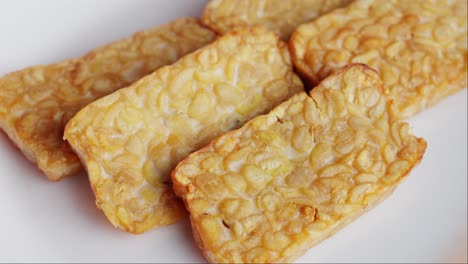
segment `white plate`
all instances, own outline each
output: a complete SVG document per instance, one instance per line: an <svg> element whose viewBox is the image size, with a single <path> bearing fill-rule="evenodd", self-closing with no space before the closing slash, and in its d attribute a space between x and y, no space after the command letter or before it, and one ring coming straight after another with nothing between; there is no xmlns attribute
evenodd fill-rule
<svg viewBox="0 0 468 264"><path fill-rule="evenodd" d="M416 134L428 140L428 149L422 162L390 198L334 236L310 250L298 262L412 262L467 261L466 244L467 236L467 91L466 89L433 108L410 120ZM101 212L95 208L94 199L85 174L56 183L50 182L31 164L25 160L4 134L0 132L0 261L81 262L204 262L203 258L192 239L190 227L187 220L140 235L131 235L112 227ZM3 0L0 4L0 75L34 64L50 63L66 58L78 56L93 48L128 35L134 32L183 16L200 14L206 1L184 0L159 1L151 0L40 0L21 0L11 1Z"/></svg>

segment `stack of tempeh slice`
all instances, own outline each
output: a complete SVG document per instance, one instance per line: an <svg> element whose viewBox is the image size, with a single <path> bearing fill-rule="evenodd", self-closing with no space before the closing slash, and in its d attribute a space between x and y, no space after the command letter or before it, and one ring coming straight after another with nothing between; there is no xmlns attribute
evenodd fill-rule
<svg viewBox="0 0 468 264"><path fill-rule="evenodd" d="M142 233L152 228L173 223L185 215L184 205L175 194L182 198L190 214L195 240L210 262L290 262L386 198L424 155L426 141L412 135L402 119L410 117L467 86L467 2L463 0L355 0L314 1L306 0L281 1L277 0L212 0L207 5L201 20L206 28L195 18L183 18L95 50L84 57L52 65L32 67L0 78L0 126L27 157L52 180L58 180L82 170L79 157L87 171L97 204L113 225L132 233ZM293 71L293 65L312 91L306 94L298 77ZM215 41L215 32L222 35Z"/></svg>

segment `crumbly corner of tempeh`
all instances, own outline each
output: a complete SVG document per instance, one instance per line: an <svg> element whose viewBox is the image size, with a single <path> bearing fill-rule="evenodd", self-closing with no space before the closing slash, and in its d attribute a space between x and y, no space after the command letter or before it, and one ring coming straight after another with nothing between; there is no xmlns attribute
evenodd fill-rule
<svg viewBox="0 0 468 264"><path fill-rule="evenodd" d="M46 174L49 179L56 181L82 170L82 166L77 156L63 140L63 131L66 124L81 108L95 100L126 86L164 65L171 64L184 55L193 51L215 40L215 33L201 26L200 22L194 18L182 18L170 23L137 33L132 36L94 50L82 58L66 60L57 64L36 66L9 74L0 79L0 126L30 161L38 165L39 169Z"/></svg>
<svg viewBox="0 0 468 264"><path fill-rule="evenodd" d="M65 137L85 164L99 206L114 225L131 233L140 233L155 227L175 222L186 213L183 205L173 192L170 179L170 173L177 163L190 153L206 145L214 138L225 132L238 127L257 115L267 112L302 89L302 81L293 73L287 45L270 32L259 28L252 28L232 32L196 52L186 56L171 66L165 67L142 79L131 86L99 100L82 109L68 124L65 131Z"/></svg>
<svg viewBox="0 0 468 264"><path fill-rule="evenodd" d="M419 0L357 0L345 8L336 10L298 28L292 36L289 43L294 64L298 70L310 83L312 87L335 70L350 63L364 63L377 70L393 98L402 118L408 118L423 110L436 104L446 97L467 87L467 0L437 0L433 1Z"/></svg>
<svg viewBox="0 0 468 264"><path fill-rule="evenodd" d="M190 155L177 166L172 175L174 190L183 199L189 212L196 242L210 262L243 263L283 263L292 261L316 244L330 236L387 197L422 157L426 147L426 142L410 133L408 124L401 122L392 115L392 103L384 93L383 86L377 74L365 65L355 64L341 69L327 78L311 91L310 97L305 93L299 93L266 115L255 118L239 129L228 133L214 140L206 147Z"/></svg>
<svg viewBox="0 0 468 264"><path fill-rule="evenodd" d="M277 33L283 40L287 40L296 27L334 9L345 6L353 0L254 0L211 0L205 8L202 18L203 23L220 34L224 34L237 27L250 26L263 26Z"/></svg>

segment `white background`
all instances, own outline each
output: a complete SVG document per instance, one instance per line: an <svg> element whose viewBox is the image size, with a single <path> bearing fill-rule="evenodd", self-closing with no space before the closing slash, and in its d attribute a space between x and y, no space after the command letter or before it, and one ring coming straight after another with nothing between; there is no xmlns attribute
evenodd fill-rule
<svg viewBox="0 0 468 264"><path fill-rule="evenodd" d="M467 91L466 89L433 108L410 120L414 132L428 141L428 149L422 162L390 198L334 236L310 250L298 261L303 262L414 262L467 261ZM95 208L94 199L85 174L56 183L47 181L32 164L26 161L4 134L0 132L0 261L83 262L204 262L192 239L190 227L187 220L140 235L131 235L112 227L101 212ZM98 46L129 35L133 32L157 25L182 16L199 15L206 1L186 0L171 1L155 0L55 0L18 0L14 1L0 0L0 75L31 65L49 63L67 58L79 56Z"/></svg>

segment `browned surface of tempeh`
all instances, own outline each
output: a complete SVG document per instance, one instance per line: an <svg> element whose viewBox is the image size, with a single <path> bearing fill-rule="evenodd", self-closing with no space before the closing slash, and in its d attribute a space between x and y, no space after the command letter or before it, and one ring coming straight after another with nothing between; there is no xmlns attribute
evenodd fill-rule
<svg viewBox="0 0 468 264"><path fill-rule="evenodd" d="M217 138L206 147L190 155L177 166L172 175L174 187L177 195L183 198L190 214L195 240L209 261L215 263L283 263L292 261L313 246L333 234L387 197L423 156L427 142L410 134L408 124L400 121L393 116L392 103L384 93L383 85L376 73L366 66L358 64L346 67L328 77L310 92L310 97L305 93L299 93L267 114L254 119L241 128Z"/></svg>
<svg viewBox="0 0 468 264"><path fill-rule="evenodd" d="M225 132L238 127L257 115L267 112L303 88L298 76L293 73L287 45L270 32L259 28L253 28L232 32L223 36L213 43L181 59L173 65L162 68L132 85L89 105L80 111L68 124L65 131L65 137L81 158L86 167L98 205L114 225L131 233L140 233L155 227L175 222L185 214L183 205L173 192L170 179L170 173L177 163L190 153L206 145L214 138Z"/></svg>
<svg viewBox="0 0 468 264"><path fill-rule="evenodd" d="M171 64L184 55L193 51L215 40L215 33L201 26L198 20L194 18L182 18L170 23L137 33L132 36L94 50L82 58L66 60L57 64L36 66L12 73L0 78L0 126L20 149L29 160L37 164L40 170L44 172L48 178L55 181L74 174L81 170L82 166L78 158L68 145L63 141L63 131L66 124L81 108L95 100L100 98L128 85L147 74L164 65Z"/></svg>
<svg viewBox="0 0 468 264"><path fill-rule="evenodd" d="M224 34L237 27L250 26L262 26L277 33L283 40L287 40L296 27L334 9L344 7L353 0L233 0L212 0L207 4L202 17L202 22L220 34Z"/></svg>
<svg viewBox="0 0 468 264"><path fill-rule="evenodd" d="M426 108L433 106L446 97L467 87L467 22L467 0L357 0L345 8L333 11L309 23L300 26L291 37L290 45L293 61L298 70L313 86L335 70L350 63L365 63L378 71L395 103L401 117L408 118Z"/></svg>

